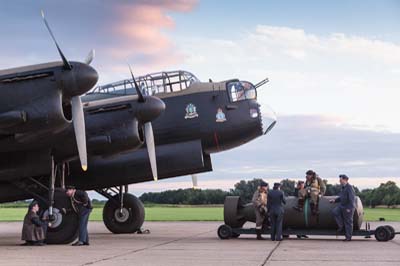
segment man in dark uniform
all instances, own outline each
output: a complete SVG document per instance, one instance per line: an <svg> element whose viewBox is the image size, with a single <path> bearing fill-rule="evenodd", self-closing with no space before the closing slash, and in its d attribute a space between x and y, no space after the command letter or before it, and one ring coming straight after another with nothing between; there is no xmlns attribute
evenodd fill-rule
<svg viewBox="0 0 400 266"><path fill-rule="evenodd" d="M355 208L355 192L352 186L348 183L348 179L349 179L347 175L339 175L341 187L343 188L336 199L330 200L331 203L341 203L333 209L332 212L335 218L336 222L338 226L338 232L345 232L345 237L346 237L344 241L351 241L353 229L353 219Z"/></svg>
<svg viewBox="0 0 400 266"><path fill-rule="evenodd" d="M287 204L286 203L283 192L280 189L281 184L279 183L275 183L272 191L269 191L268 196L267 205L268 203L268 209L270 217L271 227L271 240L273 241L278 240L276 241L281 241L282 239L282 227L284 211L283 204Z"/></svg>
<svg viewBox="0 0 400 266"><path fill-rule="evenodd" d="M79 239L73 246L89 245L89 240L87 227L88 225L89 216L92 210L91 200L89 198L87 192L81 190L77 190L72 186L68 186L66 189L66 194L70 197L72 206L74 210L79 216Z"/></svg>

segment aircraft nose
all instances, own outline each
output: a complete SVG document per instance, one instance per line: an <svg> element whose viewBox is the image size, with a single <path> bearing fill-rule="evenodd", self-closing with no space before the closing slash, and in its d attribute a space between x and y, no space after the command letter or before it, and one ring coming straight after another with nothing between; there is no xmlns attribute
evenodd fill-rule
<svg viewBox="0 0 400 266"><path fill-rule="evenodd" d="M151 96L144 96L145 100L143 103L139 103L138 106L137 118L143 123L149 122L154 120L160 116L164 111L166 106L165 105L164 101L157 97Z"/></svg>
<svg viewBox="0 0 400 266"><path fill-rule="evenodd" d="M262 118L261 117L263 131L264 133L263 132L264 135L268 133L275 125L277 121L277 117L276 114L270 106L266 105L264 106L260 106L260 110Z"/></svg>
<svg viewBox="0 0 400 266"><path fill-rule="evenodd" d="M81 95L87 92L94 87L94 86L97 82L99 77L97 72L94 68L89 65L83 64L80 68L78 74L76 78L76 80L79 90L79 95Z"/></svg>

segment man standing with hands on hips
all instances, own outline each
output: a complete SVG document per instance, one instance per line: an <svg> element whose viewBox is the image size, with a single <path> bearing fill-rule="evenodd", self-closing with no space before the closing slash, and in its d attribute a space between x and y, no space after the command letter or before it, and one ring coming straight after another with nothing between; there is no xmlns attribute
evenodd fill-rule
<svg viewBox="0 0 400 266"><path fill-rule="evenodd" d="M351 241L353 230L353 219L355 208L355 192L352 186L348 182L349 177L343 174L339 176L342 189L337 198L329 201L332 203L339 203L339 205L335 207L332 211L338 227L338 233L344 232L346 237L344 241Z"/></svg>

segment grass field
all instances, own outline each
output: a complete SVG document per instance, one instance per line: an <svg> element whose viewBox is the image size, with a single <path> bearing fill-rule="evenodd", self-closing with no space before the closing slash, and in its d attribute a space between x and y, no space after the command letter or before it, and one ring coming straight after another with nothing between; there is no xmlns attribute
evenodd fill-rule
<svg viewBox="0 0 400 266"><path fill-rule="evenodd" d="M195 207L187 206L183 207L165 206L153 206L149 207L146 207L146 221L223 221L223 207ZM370 221L377 221L380 217L385 218L386 221L396 221L400 222L400 209L374 208L376 209L365 208L365 220ZM26 208L0 208L0 221L21 221L26 213ZM90 218L91 221L102 221L102 208L94 208Z"/></svg>

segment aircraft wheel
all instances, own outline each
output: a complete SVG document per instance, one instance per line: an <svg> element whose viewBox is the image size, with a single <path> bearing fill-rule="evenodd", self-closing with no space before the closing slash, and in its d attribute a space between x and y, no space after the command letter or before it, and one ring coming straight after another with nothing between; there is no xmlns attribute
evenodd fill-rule
<svg viewBox="0 0 400 266"><path fill-rule="evenodd" d="M124 201L123 203L123 207L121 210L120 206L113 201L109 200L105 205L103 211L103 221L108 230L115 234L131 233L135 233L140 229L144 222L145 215L145 211L144 207L142 203L138 198L131 194L126 193L123 197ZM119 194L113 197L119 202Z"/></svg>
<svg viewBox="0 0 400 266"><path fill-rule="evenodd" d="M219 227L217 232L220 239L228 239L232 237L232 229L229 225L225 225L225 224Z"/></svg>
<svg viewBox="0 0 400 266"><path fill-rule="evenodd" d="M391 232L390 231L387 227L383 226L380 226L376 228L375 233L375 237L377 241L387 241L389 240L391 236Z"/></svg>
<svg viewBox="0 0 400 266"><path fill-rule="evenodd" d="M66 213L63 212L62 209L68 210L72 208L71 205L70 200L65 194L64 190L55 190L55 201L53 211L54 219L47 228L46 244L68 244L72 242L77 238L78 234L79 223L78 216L74 211L70 211ZM46 210L42 216L48 216L48 210Z"/></svg>
<svg viewBox="0 0 400 266"><path fill-rule="evenodd" d="M392 226L388 225L384 226L389 230L390 234L390 236L388 240L390 240L394 239L395 235L395 230Z"/></svg>

